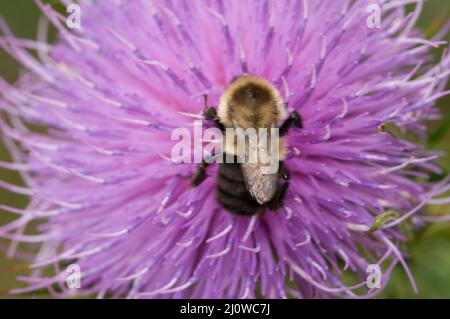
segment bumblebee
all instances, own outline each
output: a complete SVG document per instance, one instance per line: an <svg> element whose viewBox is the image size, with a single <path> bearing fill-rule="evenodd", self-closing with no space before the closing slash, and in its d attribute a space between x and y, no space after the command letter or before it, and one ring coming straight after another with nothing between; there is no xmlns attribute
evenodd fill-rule
<svg viewBox="0 0 450 319"><path fill-rule="evenodd" d="M302 121L299 113L295 111L286 117L285 105L277 89L267 81L261 78L249 75L241 75L233 80L221 97L218 109L206 105L203 114L204 119L210 122L224 133L223 149L216 179L216 197L221 206L231 213L239 215L251 216L263 212L265 208L275 210L282 205L283 198L289 185L289 172L283 164L286 157L286 146L282 137L286 135L291 127L303 128ZM243 153L239 153L235 134L230 134L234 129L253 129L264 132L266 138L272 143L278 145L277 152L269 153L265 150L270 162L276 161L278 170L268 173L263 169L268 162L262 163L261 157L257 157L256 161L249 161L250 155L260 151L261 143L246 143ZM198 164L190 182L193 187L197 186L207 178L206 170L212 161L204 159L202 163ZM278 129L275 135L273 129Z"/></svg>

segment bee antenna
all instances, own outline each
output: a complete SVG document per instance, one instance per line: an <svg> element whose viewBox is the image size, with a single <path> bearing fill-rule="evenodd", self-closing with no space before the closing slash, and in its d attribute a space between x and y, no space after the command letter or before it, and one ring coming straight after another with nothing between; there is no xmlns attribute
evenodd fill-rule
<svg viewBox="0 0 450 319"><path fill-rule="evenodd" d="M204 102L205 109L207 106L208 108L208 95L207 94L203 94Z"/></svg>

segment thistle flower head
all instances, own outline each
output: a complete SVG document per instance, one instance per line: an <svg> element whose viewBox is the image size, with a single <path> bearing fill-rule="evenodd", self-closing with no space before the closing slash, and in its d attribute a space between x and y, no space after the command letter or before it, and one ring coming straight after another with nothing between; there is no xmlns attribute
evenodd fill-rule
<svg viewBox="0 0 450 319"><path fill-rule="evenodd" d="M202 1L81 1L82 29L67 30L64 16L38 1L44 15L60 32L56 44L45 43L46 21L41 22L37 42L15 38L2 21L0 45L28 70L14 86L0 79L0 129L15 163L0 162L1 167L19 171L26 185L20 186L1 181L1 187L30 197L27 209L2 207L19 215L15 221L0 228L0 237L40 247L34 258L27 287L14 290L16 294L45 288L59 298L75 292L65 287L65 265L76 262L82 273L81 287L75 294L117 297L174 298L257 298L360 296L354 290L361 288L371 297L381 290L366 288L368 264L379 265L383 271L381 285L386 285L392 269L399 263L410 274L398 245L405 237L397 227L415 214L417 223L424 204L437 204L447 200L434 198L449 188L447 180L433 184L427 177L440 172L434 161L438 155L392 133L389 126L425 137L424 121L440 117L433 103L447 92L443 91L450 69L450 57L444 54L439 63L434 63L429 51L440 44L446 29L426 41L414 27L421 5L412 14L405 14L406 1ZM202 97L205 93L213 106L233 78L244 73L254 74L272 83L283 96L288 112L297 110L303 118L304 130L291 130L286 139L288 144L286 164L292 175L282 208L249 218L230 214L215 201L214 189L216 166L212 166L206 181L196 188L189 187L189 178L195 167L194 163L174 164L169 158L175 142L170 133L181 126L193 131L192 118L185 114L200 114L204 107ZM367 6L376 3L382 11L381 28L369 26ZM345 285L341 274L351 270L359 281ZM31 221L38 221L38 233L26 232ZM30 124L46 128L45 132L31 128ZM37 58L29 53L37 49Z"/></svg>

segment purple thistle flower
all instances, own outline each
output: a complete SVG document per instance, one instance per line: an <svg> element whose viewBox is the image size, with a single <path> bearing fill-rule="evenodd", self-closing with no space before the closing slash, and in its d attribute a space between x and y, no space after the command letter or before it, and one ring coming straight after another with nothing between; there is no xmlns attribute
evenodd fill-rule
<svg viewBox="0 0 450 319"><path fill-rule="evenodd" d="M441 173L434 161L438 154L383 130L389 123L425 138L424 121L440 118L434 102L449 92L443 92L450 70L450 56L446 53L438 64L433 63L429 49L441 45L448 26L428 41L414 28L421 6L409 16L403 11L408 0L384 4L380 1L135 1L81 1L82 29L66 30L64 16L37 0L44 14L59 31L59 42L50 46L45 39L45 23L41 23L37 42L15 38L2 20L0 45L29 71L13 86L0 78L0 129L15 163L0 162L0 167L20 171L25 187L0 181L1 187L30 197L27 209L1 207L20 216L11 223L0 227L0 236L16 243L39 245L26 286L12 292L21 293L47 288L56 297L96 294L100 297L191 298L319 297L342 296L359 297L354 290L363 287L367 298L382 290L366 288L368 264L383 266L382 287L386 285L392 269L400 263L416 286L397 244L406 239L397 226L414 215L418 223L424 205L448 202L449 198L434 198L449 189L448 179L432 184L428 176ZM211 167L209 178L195 189L188 186L195 164L174 164L168 158L175 143L170 133L181 126L193 130L192 119L184 113L200 114L204 107L201 95L206 94L213 106L233 78L246 72L266 79L279 89L290 111L297 110L304 120L304 129L289 132L287 166L291 173L291 183L282 208L249 218L232 215L218 205L214 195L215 167ZM65 264L78 264L82 273L81 288L74 291L65 287ZM382 10L382 28L369 28L367 6L378 2ZM352 270L360 280L350 286L343 284L342 273ZM378 226L376 218L392 210L401 216ZM38 233L26 232L31 221L38 221ZM28 123L45 127L46 132L31 129ZM38 59L29 53L31 49L38 50Z"/></svg>

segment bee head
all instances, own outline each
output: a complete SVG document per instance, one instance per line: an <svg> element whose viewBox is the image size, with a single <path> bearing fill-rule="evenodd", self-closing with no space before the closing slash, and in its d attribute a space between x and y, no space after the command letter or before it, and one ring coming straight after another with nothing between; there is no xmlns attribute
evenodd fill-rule
<svg viewBox="0 0 450 319"><path fill-rule="evenodd" d="M277 89L264 79L248 75L244 75L235 79L229 86L221 98L218 113L221 122L227 127L256 128L268 128L277 126L278 122L286 117L284 104Z"/></svg>

